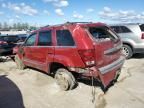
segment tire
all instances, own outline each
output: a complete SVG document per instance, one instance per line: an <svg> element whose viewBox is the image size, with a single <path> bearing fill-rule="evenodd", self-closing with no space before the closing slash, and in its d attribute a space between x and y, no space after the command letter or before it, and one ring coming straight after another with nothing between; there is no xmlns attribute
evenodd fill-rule
<svg viewBox="0 0 144 108"><path fill-rule="evenodd" d="M123 54L127 57L125 58L128 59L132 57L133 56L133 52L131 47L127 45L123 45L122 52L123 50Z"/></svg>
<svg viewBox="0 0 144 108"><path fill-rule="evenodd" d="M55 77L56 81L59 86L61 90L67 91L68 90L72 90L75 86L77 84L75 79L73 75L71 74L73 73L71 73L67 70L63 68L59 68L56 72Z"/></svg>
<svg viewBox="0 0 144 108"><path fill-rule="evenodd" d="M19 55L15 55L15 61L17 65L17 68L21 70L24 70L26 66L25 66L18 56Z"/></svg>

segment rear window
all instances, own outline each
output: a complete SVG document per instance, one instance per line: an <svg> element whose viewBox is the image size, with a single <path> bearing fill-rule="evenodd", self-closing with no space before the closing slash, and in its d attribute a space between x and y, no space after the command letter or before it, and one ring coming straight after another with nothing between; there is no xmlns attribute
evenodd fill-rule
<svg viewBox="0 0 144 108"><path fill-rule="evenodd" d="M96 28L98 27L91 27L88 29L92 36L96 39L106 39L117 40L118 38L119 37L108 28L106 27Z"/></svg>
<svg viewBox="0 0 144 108"><path fill-rule="evenodd" d="M144 33L144 24L140 25L141 32L142 30Z"/></svg>
<svg viewBox="0 0 144 108"><path fill-rule="evenodd" d="M4 41L11 42L16 42L20 39L19 38L18 36L6 36L2 37Z"/></svg>

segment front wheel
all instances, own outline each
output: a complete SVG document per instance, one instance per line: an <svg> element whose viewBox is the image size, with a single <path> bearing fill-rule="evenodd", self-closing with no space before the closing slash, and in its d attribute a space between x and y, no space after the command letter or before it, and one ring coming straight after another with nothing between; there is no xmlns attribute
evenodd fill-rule
<svg viewBox="0 0 144 108"><path fill-rule="evenodd" d="M133 53L133 52L130 46L126 45L123 45L122 50L123 54L127 57L125 58L128 59L132 57Z"/></svg>
<svg viewBox="0 0 144 108"><path fill-rule="evenodd" d="M72 76L72 72L71 74L67 69L61 68L57 70L55 76L56 81L60 88L65 91L68 90L69 90L73 89L76 84L76 81L73 75Z"/></svg>

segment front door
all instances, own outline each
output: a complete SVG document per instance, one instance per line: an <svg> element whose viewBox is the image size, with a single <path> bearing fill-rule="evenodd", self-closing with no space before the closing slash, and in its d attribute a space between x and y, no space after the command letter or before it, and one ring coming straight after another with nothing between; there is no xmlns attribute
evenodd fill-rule
<svg viewBox="0 0 144 108"><path fill-rule="evenodd" d="M22 47L22 49L21 49L23 53L22 54L23 58L23 62L29 66L32 66L33 68L34 55L32 51L34 50L36 42L36 38L37 34L35 33L33 34L31 34Z"/></svg>
<svg viewBox="0 0 144 108"><path fill-rule="evenodd" d="M52 31L50 30L43 30L45 31L40 31L38 34L38 40L35 47L32 51L34 55L33 58L34 56L35 63L39 69L44 71L49 72L48 69L49 71L49 65L52 61L53 62L54 51L54 47L52 41Z"/></svg>

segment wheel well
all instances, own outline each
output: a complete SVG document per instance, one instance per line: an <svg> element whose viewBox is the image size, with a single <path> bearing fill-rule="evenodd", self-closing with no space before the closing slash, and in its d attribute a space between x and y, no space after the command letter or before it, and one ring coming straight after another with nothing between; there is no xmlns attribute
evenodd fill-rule
<svg viewBox="0 0 144 108"><path fill-rule="evenodd" d="M76 79L79 75L77 72L73 72L68 69L67 67L60 63L54 62L50 64L50 72L53 76L59 68L65 68L66 69L73 74Z"/></svg>
<svg viewBox="0 0 144 108"><path fill-rule="evenodd" d="M59 63L54 62L50 64L50 73L54 73L58 70L56 69L62 68L66 68L64 65Z"/></svg>
<svg viewBox="0 0 144 108"><path fill-rule="evenodd" d="M123 43L123 45L128 45L132 50L133 52L133 48L132 45L131 45L127 43Z"/></svg>

